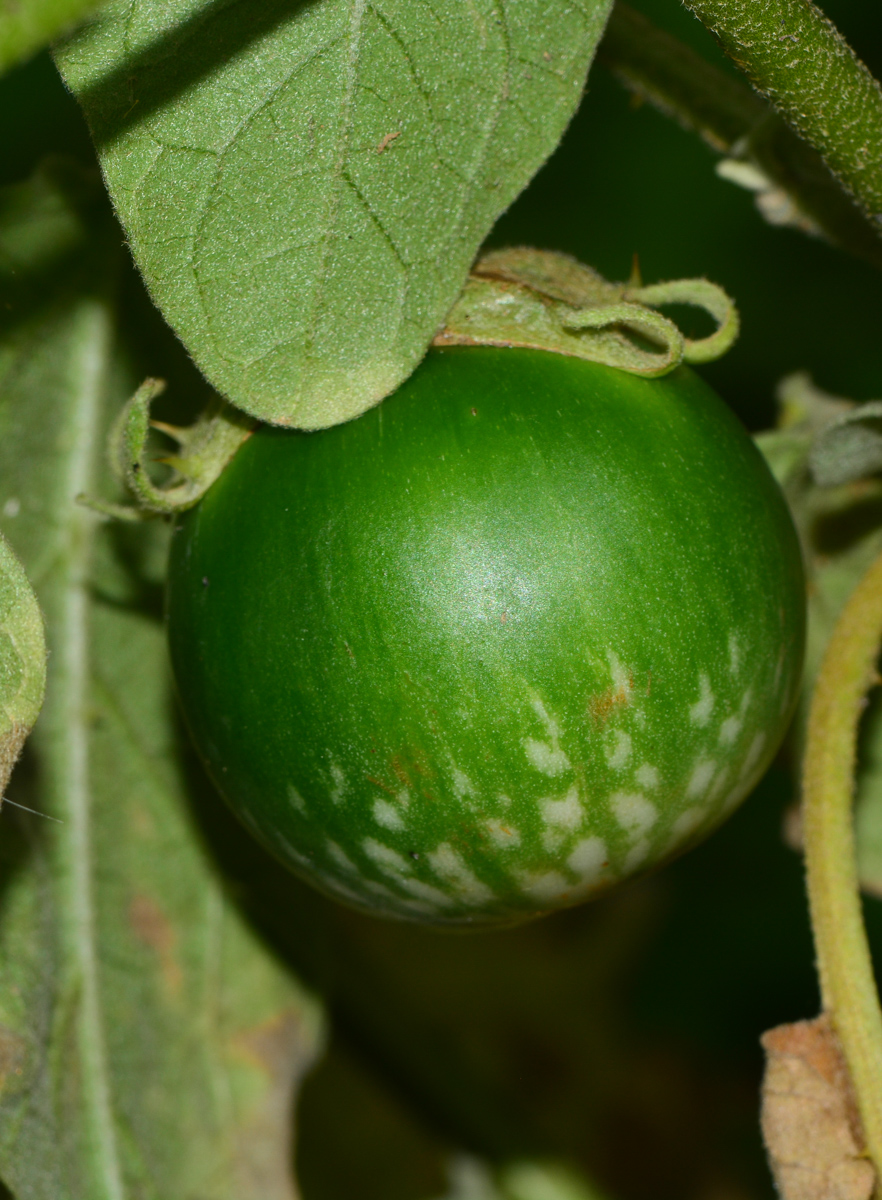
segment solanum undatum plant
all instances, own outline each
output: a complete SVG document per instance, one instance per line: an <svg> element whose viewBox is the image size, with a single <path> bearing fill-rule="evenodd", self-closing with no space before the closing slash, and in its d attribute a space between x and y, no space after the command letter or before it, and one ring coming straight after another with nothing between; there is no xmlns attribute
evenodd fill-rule
<svg viewBox="0 0 882 1200"><path fill-rule="evenodd" d="M794 744L807 761L806 847L825 1010L851 1076L870 1160L882 1161L882 1109L872 1068L882 1031L858 906L848 805L855 729L882 628L872 572L830 638L831 619L875 545L872 536L841 555L818 546L819 525L871 495L879 465L875 414L791 381L781 429L754 442L698 372L732 347L740 320L725 290L704 278L613 282L569 255L528 246L481 250L496 222L558 145L580 101L596 50L625 85L699 133L722 158L718 173L755 191L762 215L880 264L882 92L833 27L805 0L745 7L743 0L695 0L690 6L747 75L755 91L610 0L414 4L319 0L310 4L34 0L0 13L0 67L54 39L54 62L88 120L101 172L56 158L5 190L0 204L2 480L0 683L6 772L47 700L10 789L23 832L11 837L1 945L9 979L0 988L0 1179L16 1195L290 1197L287 1098L321 1043L317 1003L253 930L244 891L224 879L223 855L193 822L223 821L217 795L205 807L182 723L216 790L274 860L344 905L425 926L506 926L596 897L660 867L709 835L751 791L774 757L799 699L809 575L808 677L821 679L811 721L801 713ZM507 1200L590 1196L593 1185L569 1173L500 1110L496 1125L463 1099L452 1122L463 1142L496 1163L450 1184ZM347 1020L376 1059L387 1049L432 1110L452 1110L437 1055L389 1050L410 1024L391 998ZM133 291L144 285L167 325L139 351ZM713 331L690 337L669 314L678 305L705 310ZM123 237L143 283L125 276ZM205 401L183 400L175 372Z"/></svg>

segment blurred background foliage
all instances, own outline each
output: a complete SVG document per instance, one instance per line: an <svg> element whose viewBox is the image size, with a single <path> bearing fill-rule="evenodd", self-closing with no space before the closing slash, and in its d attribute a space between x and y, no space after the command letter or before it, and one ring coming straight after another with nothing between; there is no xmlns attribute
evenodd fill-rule
<svg viewBox="0 0 882 1200"><path fill-rule="evenodd" d="M667 869L599 902L515 931L458 937L391 925L343 911L295 884L243 838L193 766L194 792L205 830L243 903L295 968L326 995L335 1021L331 1045L300 1096L296 1162L305 1200L427 1200L445 1195L451 1153L465 1149L499 1162L525 1152L563 1157L580 1166L612 1200L763 1200L773 1194L758 1131L759 1035L774 1024L816 1014L818 1002L799 857L782 840L782 817L795 792L786 751L745 806L710 842ZM530 244L569 252L613 279L627 278L636 253L646 282L701 274L722 284L739 302L744 331L733 352L701 371L754 431L773 423L776 381L794 369L807 369L825 389L860 400L882 396L882 362L878 350L880 280L873 269L797 232L764 225L749 193L716 176L711 150L646 104L638 105L607 72L595 67L584 103L558 151L493 232L492 244ZM0 127L0 184L24 179L46 153L65 153L95 163L85 125L45 54L0 79L0 111L17 116ZM165 403L178 421L204 403L206 387L152 307L132 270L121 284L121 302L142 374L165 375L171 382ZM879 77L882 61L874 0L826 0L825 9ZM703 27L673 0L633 0L636 8L719 66L734 72ZM876 959L882 964L882 901L868 899L867 916Z"/></svg>

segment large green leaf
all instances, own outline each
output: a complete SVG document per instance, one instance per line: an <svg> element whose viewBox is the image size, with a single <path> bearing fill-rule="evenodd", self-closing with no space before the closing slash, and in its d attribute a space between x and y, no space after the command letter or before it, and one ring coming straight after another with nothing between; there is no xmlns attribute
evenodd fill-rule
<svg viewBox="0 0 882 1200"><path fill-rule="evenodd" d="M207 377L233 403L264 420L314 429L353 417L389 393L413 370L461 289L475 253L492 225L554 148L582 95L586 74L612 0L168 0L160 6L140 0L117 0L58 53L58 64L89 118L111 193L152 295Z"/></svg>
<svg viewBox="0 0 882 1200"><path fill-rule="evenodd" d="M77 493L111 486L101 477L106 428L125 396L131 380L115 338L111 279L119 236L83 181L56 170L0 195L0 248L7 271L0 312L0 501L4 530L30 573L46 615L50 656L46 703L12 785L12 796L53 820L5 809L0 907L0 1176L21 1200L290 1200L290 1103L293 1084L316 1051L317 1007L261 943L226 896L188 808L160 614L165 527L108 525L74 501Z"/></svg>

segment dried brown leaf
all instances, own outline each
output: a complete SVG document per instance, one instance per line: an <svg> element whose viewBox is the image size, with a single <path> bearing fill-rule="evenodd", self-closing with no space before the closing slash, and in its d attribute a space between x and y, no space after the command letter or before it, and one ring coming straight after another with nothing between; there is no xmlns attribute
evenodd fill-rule
<svg viewBox="0 0 882 1200"><path fill-rule="evenodd" d="M775 1182L783 1200L870 1200L875 1186L875 1171L863 1152L863 1135L841 1050L826 1014L814 1020L780 1026L766 1033L761 1040L767 1059L762 1091L762 1130Z"/></svg>

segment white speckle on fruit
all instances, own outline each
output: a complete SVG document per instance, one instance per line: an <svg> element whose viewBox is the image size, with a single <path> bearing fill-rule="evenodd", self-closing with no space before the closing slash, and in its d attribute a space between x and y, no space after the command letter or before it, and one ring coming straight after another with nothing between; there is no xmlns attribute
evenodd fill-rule
<svg viewBox="0 0 882 1200"><path fill-rule="evenodd" d="M571 763L559 744L560 731L556 722L550 717L541 700L537 697L532 700L532 706L544 725L548 736L548 743L531 738L525 739L522 744L529 760L538 771L549 776L555 776L563 773L571 768Z"/></svg>
<svg viewBox="0 0 882 1200"><path fill-rule="evenodd" d="M709 790L705 799L705 804L711 804L716 801L723 791L730 774L730 769L728 765L724 765L717 774Z"/></svg>
<svg viewBox="0 0 882 1200"><path fill-rule="evenodd" d="M385 873L396 877L405 876L410 873L410 867L405 858L390 847L371 838L366 838L362 844L362 848L366 855Z"/></svg>
<svg viewBox="0 0 882 1200"><path fill-rule="evenodd" d="M340 804L344 797L346 788L346 779L341 769L338 764L332 762L330 766L330 773L332 778L333 786L330 791L330 798L336 804Z"/></svg>
<svg viewBox="0 0 882 1200"><path fill-rule="evenodd" d="M371 860L403 890L422 901L427 901L437 907L453 904L452 899L439 889L411 877L411 865L399 854L387 846L368 837L362 844L362 848ZM380 894L393 895L388 889L374 881L365 880L363 885Z"/></svg>
<svg viewBox="0 0 882 1200"><path fill-rule="evenodd" d="M357 867L345 853L339 845L332 840L328 840L326 844L327 851L337 864L341 868L348 873L357 873Z"/></svg>
<svg viewBox="0 0 882 1200"><path fill-rule="evenodd" d="M635 773L635 780L642 786L649 789L657 787L660 782L660 776L657 768L650 764L644 762Z"/></svg>
<svg viewBox="0 0 882 1200"><path fill-rule="evenodd" d="M572 886L561 873L551 871L544 873L518 872L517 878L522 891L533 899L543 903L549 903L557 899L570 890Z"/></svg>
<svg viewBox="0 0 882 1200"><path fill-rule="evenodd" d="M594 882L608 864L608 854L605 842L597 837L590 837L578 841L567 859L567 867L578 875L582 884Z"/></svg>
<svg viewBox="0 0 882 1200"><path fill-rule="evenodd" d="M671 829L671 839L672 843L678 843L687 837L700 823L707 815L707 811L704 806L696 805L684 810L675 821Z"/></svg>
<svg viewBox="0 0 882 1200"><path fill-rule="evenodd" d="M563 773L571 767L570 761L564 752L558 747L551 746L533 739L525 739L523 743L527 756L534 767L543 774L550 776L555 776Z"/></svg>
<svg viewBox="0 0 882 1200"><path fill-rule="evenodd" d="M453 790L459 799L463 799L476 796L476 790L470 778L462 771L458 767L454 766L452 770L452 778Z"/></svg>
<svg viewBox="0 0 882 1200"><path fill-rule="evenodd" d="M287 792L288 798L294 807L303 814L305 815L307 811L305 800L298 790L292 783L287 784Z"/></svg>
<svg viewBox="0 0 882 1200"><path fill-rule="evenodd" d="M732 715L725 719L720 726L719 737L719 743L723 746L730 746L734 744L743 725L743 718L738 715Z"/></svg>
<svg viewBox="0 0 882 1200"><path fill-rule="evenodd" d="M632 846L626 856L623 866L623 871L625 875L629 874L642 864L648 855L651 848L651 844L648 838L643 837Z"/></svg>
<svg viewBox="0 0 882 1200"><path fill-rule="evenodd" d="M736 676L738 675L741 663L741 648L737 637L734 633L730 633L728 641L729 663L731 673Z"/></svg>
<svg viewBox="0 0 882 1200"><path fill-rule="evenodd" d="M703 794L708 787L718 765L715 760L700 757L695 764L686 789L686 798L693 798Z"/></svg>
<svg viewBox="0 0 882 1200"><path fill-rule="evenodd" d="M489 820L485 822L485 827L492 841L501 848L514 847L520 845L521 839L520 831L504 822L497 820Z"/></svg>
<svg viewBox="0 0 882 1200"><path fill-rule="evenodd" d="M748 687L743 694L739 708L739 712L743 716L746 714L752 702L753 696L752 688Z"/></svg>
<svg viewBox="0 0 882 1200"><path fill-rule="evenodd" d="M700 673L699 678L699 689L700 693L699 700L689 708L689 716L692 723L700 727L706 726L710 719L715 703L715 697L711 688L709 678L706 673Z"/></svg>
<svg viewBox="0 0 882 1200"><path fill-rule="evenodd" d="M400 886L411 894L421 899L442 907L451 905L454 901L441 890L419 880L411 878L403 878L399 880Z"/></svg>
<svg viewBox="0 0 882 1200"><path fill-rule="evenodd" d="M567 837L566 832L559 828L546 828L542 835L542 847L549 853L555 854L563 844Z"/></svg>
<svg viewBox="0 0 882 1200"><path fill-rule="evenodd" d="M607 658L610 668L613 685L616 693L621 693L625 704L629 703L633 688L633 675L622 663L615 652L607 649Z"/></svg>
<svg viewBox="0 0 882 1200"><path fill-rule="evenodd" d="M658 811L653 803L641 793L616 792L609 799L614 814L621 827L633 835L642 835L654 825L658 818Z"/></svg>
<svg viewBox="0 0 882 1200"><path fill-rule="evenodd" d="M782 649L779 653L776 663L772 686L773 690L777 691L780 686L782 676L784 661L784 653Z"/></svg>
<svg viewBox="0 0 882 1200"><path fill-rule="evenodd" d="M605 749L605 755L608 766L615 770L621 770L627 765L632 753L632 738L626 731L616 730L613 734L615 744Z"/></svg>
<svg viewBox="0 0 882 1200"><path fill-rule="evenodd" d="M513 802L510 797L502 793L498 794L498 800L501 806L505 809L509 808Z"/></svg>
<svg viewBox="0 0 882 1200"><path fill-rule="evenodd" d="M477 878L449 843L443 843L426 856L432 870L445 881L454 886L460 898L468 903L481 904L493 898L493 891Z"/></svg>
<svg viewBox="0 0 882 1200"><path fill-rule="evenodd" d="M376 894L390 899L397 900L394 892L384 885L374 880L362 880L362 886Z"/></svg>
<svg viewBox="0 0 882 1200"><path fill-rule="evenodd" d="M738 782L731 790L724 799L720 808L720 812L721 816L725 816L737 806L746 793L746 789L743 782Z"/></svg>
<svg viewBox="0 0 882 1200"><path fill-rule="evenodd" d="M575 830L580 825L584 815L584 811L579 801L577 786L573 785L562 799L543 799L539 801L540 807L544 821L548 825L568 830Z"/></svg>
<svg viewBox="0 0 882 1200"><path fill-rule="evenodd" d="M311 858L304 854L293 846L288 839L277 833L276 839L284 849L286 853L292 860L305 867L313 870L315 866Z"/></svg>
<svg viewBox="0 0 882 1200"><path fill-rule="evenodd" d="M751 773L759 759L766 741L766 732L760 731L755 736L749 747L738 779L743 780Z"/></svg>
<svg viewBox="0 0 882 1200"><path fill-rule="evenodd" d="M378 823L391 830L404 830L405 824L400 813L394 805L383 799L374 800L372 811L375 819Z"/></svg>
<svg viewBox="0 0 882 1200"><path fill-rule="evenodd" d="M350 901L358 907L364 907L365 901L364 895L359 893L343 884L338 878L328 876L324 881L336 896ZM391 891L377 883L378 893L390 899L397 899Z"/></svg>

